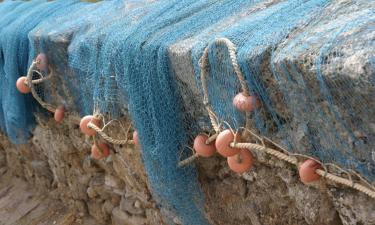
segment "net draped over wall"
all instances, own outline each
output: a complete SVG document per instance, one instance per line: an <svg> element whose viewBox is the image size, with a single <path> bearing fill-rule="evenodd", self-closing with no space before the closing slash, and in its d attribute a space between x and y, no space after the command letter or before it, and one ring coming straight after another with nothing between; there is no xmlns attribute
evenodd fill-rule
<svg viewBox="0 0 375 225"><path fill-rule="evenodd" d="M179 216L185 224L207 224L204 214L204 197L197 180L197 175L193 165L182 168L176 167L183 149L191 144L195 135L210 128L209 120L203 104L199 62L204 49L209 46L209 74L207 81L210 101L219 121L237 129L244 126L244 114L237 112L232 105L232 99L241 90L225 47L213 43L218 38L226 37L236 45L238 62L251 93L259 98L261 106L251 113L251 127L260 134L280 144L292 152L315 156L323 162L336 164L344 168L357 171L371 182L375 181L375 72L375 2L366 0L291 0L287 1L271 0L234 1L228 0L169 0L116 0L91 3L76 1L33 1L4 1L0 3L0 81L1 92L0 127L14 143L24 143L29 139L35 123L33 113L41 110L30 96L18 93L14 84L19 76L25 75L33 59L40 53L46 53L52 69L57 76L38 90L46 101L54 103L64 103L69 110L79 112L82 116L98 112L111 118L130 115L139 134L143 157L154 196L166 210Z"/></svg>

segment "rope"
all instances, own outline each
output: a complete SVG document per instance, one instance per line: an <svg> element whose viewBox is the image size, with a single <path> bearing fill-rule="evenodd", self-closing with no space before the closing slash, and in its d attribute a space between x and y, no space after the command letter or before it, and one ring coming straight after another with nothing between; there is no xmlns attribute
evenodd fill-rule
<svg viewBox="0 0 375 225"><path fill-rule="evenodd" d="M200 60L200 64L201 72L200 78L202 86L204 98L203 102L210 117L211 123L216 133L220 133L220 127L217 121L217 117L212 108L209 101L209 95L207 85L206 77L208 73L208 61L209 63L208 57L209 47L206 47ZM232 66L240 83L242 93L246 96L249 96L249 90L247 86L246 81L237 62L236 52L236 48L234 44L230 40L226 38L220 38L215 41L215 44L224 45L227 47ZM246 128L250 128L250 112L246 112Z"/></svg>
<svg viewBox="0 0 375 225"><path fill-rule="evenodd" d="M203 55L201 59L200 58L201 75L200 77L202 85L204 97L203 102L207 111L213 127L217 134L218 133L221 131L219 123L217 121L217 117L212 108L209 102L209 100L208 95L209 97L206 81L207 72L208 56L208 48L206 48L203 53Z"/></svg>
<svg viewBox="0 0 375 225"><path fill-rule="evenodd" d="M221 44L226 45L226 46L228 50L232 65L236 74L238 79L239 79L241 87L242 90L245 95L249 95L249 90L247 86L246 81L237 62L236 51L237 51L235 46L229 39L225 38L220 38L216 40L216 44Z"/></svg>
<svg viewBox="0 0 375 225"><path fill-rule="evenodd" d="M33 96L40 105L47 110L53 113L55 112L56 108L52 105L43 101L40 97L36 91L34 87L34 84L38 84L42 82L48 78L41 77L43 78L34 81L32 80L33 72L37 71L34 69L37 63L34 59L28 71L27 76L27 84L30 89ZM36 72L40 75L42 74L40 72ZM47 76L50 77L51 75Z"/></svg>
<svg viewBox="0 0 375 225"><path fill-rule="evenodd" d="M375 199L375 191L372 190L360 184L354 182L353 180L340 177L321 169L316 169L315 172L326 179L346 186L357 190L366 194L371 197ZM299 165L297 158L290 156L279 151L256 144L250 143L231 143L230 146L236 148L245 148L249 150L253 150L262 151L274 156L282 160L290 163L298 167Z"/></svg>
<svg viewBox="0 0 375 225"><path fill-rule="evenodd" d="M251 149L265 152L280 159L288 162L294 165L298 166L298 162L297 158L293 157L276 150L260 145L252 143L231 143L230 146L236 148L245 148L250 150Z"/></svg>
<svg viewBox="0 0 375 225"><path fill-rule="evenodd" d="M115 139L109 136L101 129L94 124L90 122L87 126L92 129L96 131L102 138L109 142L113 144L119 145L130 144L134 144L134 141L132 140L127 140Z"/></svg>
<svg viewBox="0 0 375 225"><path fill-rule="evenodd" d="M197 158L200 156L197 154L195 154L183 160L178 163L178 167L183 167L191 163Z"/></svg>
<svg viewBox="0 0 375 225"><path fill-rule="evenodd" d="M209 137L208 138L205 143L206 144L208 144L206 145L210 144L215 141L218 135L218 133L215 134Z"/></svg>
<svg viewBox="0 0 375 225"><path fill-rule="evenodd" d="M50 76L44 77L42 75L39 71L35 70L32 71L35 72L41 76L42 78L37 79L33 80L32 81L33 84L36 85L44 82L49 79L50 79ZM27 80L25 82L26 85L28 85Z"/></svg>
<svg viewBox="0 0 375 225"><path fill-rule="evenodd" d="M370 197L374 199L375 199L375 191L372 190L360 184L354 182L348 179L343 178L330 173L327 173L325 170L317 169L315 172L321 176L336 183L338 183L357 190L364 193Z"/></svg>

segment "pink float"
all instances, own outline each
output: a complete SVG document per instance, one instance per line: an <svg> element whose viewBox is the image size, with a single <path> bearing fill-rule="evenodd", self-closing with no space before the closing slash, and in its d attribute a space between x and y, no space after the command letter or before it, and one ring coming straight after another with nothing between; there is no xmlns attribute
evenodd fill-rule
<svg viewBox="0 0 375 225"><path fill-rule="evenodd" d="M239 173L243 173L249 171L253 164L253 156L251 152L249 150L245 149L240 149L240 151L238 154L227 158L227 161L229 168L235 172Z"/></svg>
<svg viewBox="0 0 375 225"><path fill-rule="evenodd" d="M199 156L208 157L212 156L216 151L215 144L215 143L206 144L206 142L208 138L208 136L201 134L195 138L193 147L196 152Z"/></svg>
<svg viewBox="0 0 375 225"><path fill-rule="evenodd" d="M92 145L91 152L91 157L98 160L103 159L107 157L108 157L109 153L109 148L107 144L105 143L99 143L96 145L97 144Z"/></svg>
<svg viewBox="0 0 375 225"><path fill-rule="evenodd" d="M48 60L46 55L42 53L40 55L39 53L35 60L36 61L36 65L37 69L41 70L42 71L46 70L48 67Z"/></svg>
<svg viewBox="0 0 375 225"><path fill-rule="evenodd" d="M89 136L92 136L96 134L96 131L88 127L88 125L90 122L99 127L100 127L100 120L96 118L92 115L88 115L84 117L83 117L80 122L80 128L83 133Z"/></svg>
<svg viewBox="0 0 375 225"><path fill-rule="evenodd" d="M316 169L318 169L322 168L321 164L311 159L308 159L302 163L299 168L299 172L300 180L304 183L306 184L317 181L318 180L322 177L316 173Z"/></svg>
<svg viewBox="0 0 375 225"><path fill-rule="evenodd" d="M31 90L27 85L27 77L23 76L19 78L18 79L16 83L16 86L19 92L20 92L24 94L30 93L31 91Z"/></svg>
<svg viewBox="0 0 375 225"><path fill-rule="evenodd" d="M254 110L256 108L260 106L260 104L256 97L252 96L248 96L241 92L234 97L233 102L234 107L238 110L242 112L250 112Z"/></svg>
<svg viewBox="0 0 375 225"><path fill-rule="evenodd" d="M228 129L219 133L219 134L216 139L215 144L216 150L217 148L218 153L225 157L229 157L234 155L238 153L241 150L239 149L230 147L230 142L231 144L234 140L234 136L232 132ZM236 140L239 140L239 135L237 135Z"/></svg>
<svg viewBox="0 0 375 225"><path fill-rule="evenodd" d="M55 110L54 117L54 118L56 122L60 122L64 119L65 113L65 108L64 106L60 106Z"/></svg>
<svg viewBox="0 0 375 225"><path fill-rule="evenodd" d="M134 144L138 146L139 146L139 141L138 132L136 131L134 131L132 136Z"/></svg>

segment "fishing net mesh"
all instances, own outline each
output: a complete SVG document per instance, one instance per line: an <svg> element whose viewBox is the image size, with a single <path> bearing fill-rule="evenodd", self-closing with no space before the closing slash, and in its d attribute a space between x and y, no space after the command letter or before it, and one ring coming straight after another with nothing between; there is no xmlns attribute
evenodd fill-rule
<svg viewBox="0 0 375 225"><path fill-rule="evenodd" d="M317 157L323 162L336 164L343 168L357 171L371 182L375 181L375 165L373 149L375 149L375 107L374 102L375 90L375 2L366 0L309 0L197 1L117 0L92 3L77 1L3 1L0 5L0 50L1 100L0 121L1 129L16 143L23 143L30 137L34 124L33 112L41 110L30 96L18 93L14 85L18 77L25 74L33 59L40 53L47 54L53 77L37 88L44 100L56 105L65 105L69 111L76 111L83 115L100 113L109 118L130 117L140 136L143 158L154 196L172 216L175 212L185 224L205 224L204 207L204 196L197 181L197 175L193 164L183 168L177 168L177 163L189 153L185 146L190 146L195 135L203 131L213 131L203 104L202 85L200 79L200 59L205 48L209 48L207 86L210 104L221 126L237 129L245 126L245 114L239 112L232 106L232 99L240 90L240 84L235 74L226 46L215 43L216 39L226 37L236 45L238 63L247 83L250 93L259 99L260 104L249 116L251 129L283 146L291 152Z"/></svg>

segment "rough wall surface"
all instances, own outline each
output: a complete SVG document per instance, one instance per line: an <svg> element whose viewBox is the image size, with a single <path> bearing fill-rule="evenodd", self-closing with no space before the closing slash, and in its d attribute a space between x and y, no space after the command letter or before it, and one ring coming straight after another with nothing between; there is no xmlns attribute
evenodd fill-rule
<svg viewBox="0 0 375 225"><path fill-rule="evenodd" d="M99 224L109 224L118 225L165 224L161 216L160 210L153 200L148 189L147 180L139 150L131 146L113 146L111 158L103 161L92 160L89 156L90 144L81 133L76 122L73 118L67 118L63 124L56 124L52 119L48 120L41 117L35 130L33 138L27 144L16 146L10 143L5 136L1 136L0 162L1 172L1 183L6 182L5 171L26 181L44 195L59 201L78 214L89 215ZM206 214L212 224L287 225L295 224L302 225L353 225L357 224L370 225L375 224L375 204L363 194L337 186L331 186L327 187L325 183L317 183L310 187L301 183L295 170L287 165L266 155L258 155L259 162L254 166L253 170L240 176L230 171L222 158L198 159L197 164L201 184L206 196ZM174 223L179 224L179 219L175 218Z"/></svg>
<svg viewBox="0 0 375 225"><path fill-rule="evenodd" d="M104 161L97 161L89 158L91 145L80 132L77 124L69 118L63 124L57 125L52 121L40 121L34 132L33 138L27 144L16 146L10 143L5 136L1 136L1 166L6 168L14 175L25 179L34 187L44 194L53 193L53 197L77 212L91 215L99 224L108 224L112 223L117 225L126 224L162 224L160 214L153 201L147 187L147 181L138 150L128 146L115 147L112 149L113 153L110 158Z"/></svg>

